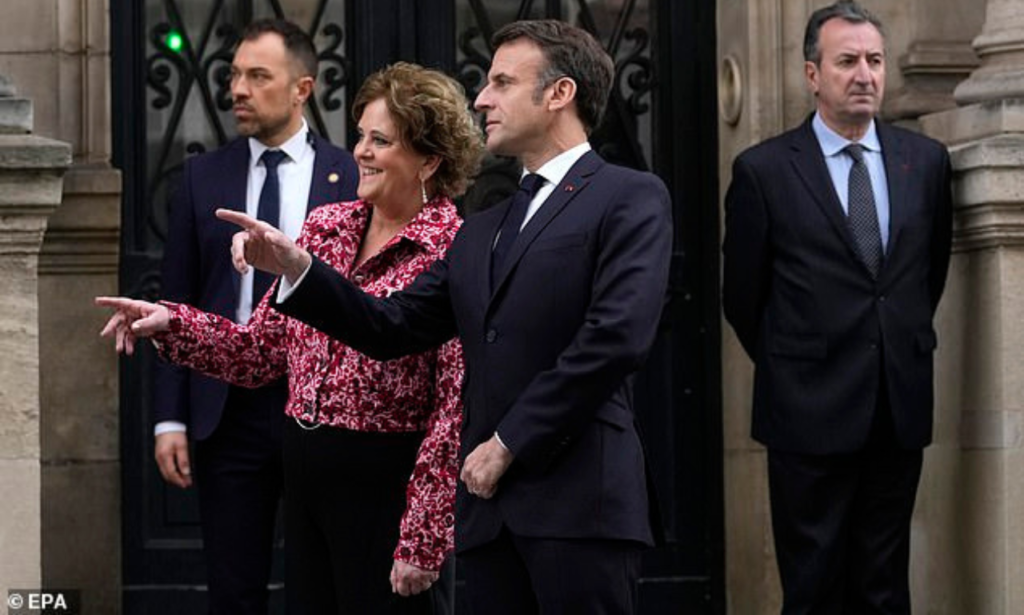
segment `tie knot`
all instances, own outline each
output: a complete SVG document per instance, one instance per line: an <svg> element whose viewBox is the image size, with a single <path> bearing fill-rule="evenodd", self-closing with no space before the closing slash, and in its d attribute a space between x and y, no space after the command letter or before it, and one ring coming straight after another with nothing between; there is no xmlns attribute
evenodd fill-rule
<svg viewBox="0 0 1024 615"><path fill-rule="evenodd" d="M540 175L531 173L522 178L519 189L527 193L531 198L537 193L546 180Z"/></svg>
<svg viewBox="0 0 1024 615"><path fill-rule="evenodd" d="M864 148L862 145L855 143L851 143L845 147L846 153L853 159L855 163L863 162L864 152Z"/></svg>
<svg viewBox="0 0 1024 615"><path fill-rule="evenodd" d="M267 149L261 156L261 159L265 167L270 171L275 169L288 155L282 150L271 150Z"/></svg>

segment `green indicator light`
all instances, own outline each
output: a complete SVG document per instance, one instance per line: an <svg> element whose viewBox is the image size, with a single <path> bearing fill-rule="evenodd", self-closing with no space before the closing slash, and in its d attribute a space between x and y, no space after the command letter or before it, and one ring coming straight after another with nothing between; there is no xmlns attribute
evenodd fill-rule
<svg viewBox="0 0 1024 615"><path fill-rule="evenodd" d="M165 38L165 43L168 49L178 54L182 49L184 45L184 40L181 34L176 31L170 31Z"/></svg>

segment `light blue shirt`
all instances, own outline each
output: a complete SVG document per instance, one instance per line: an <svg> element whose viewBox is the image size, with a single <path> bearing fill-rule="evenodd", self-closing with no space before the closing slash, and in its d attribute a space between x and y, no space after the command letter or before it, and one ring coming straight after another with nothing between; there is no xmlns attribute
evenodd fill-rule
<svg viewBox="0 0 1024 615"><path fill-rule="evenodd" d="M833 185L844 212L848 215L848 188L849 174L854 161L843 149L852 142L831 130L816 112L812 121L812 127L826 162ZM858 143L864 148L864 160L870 176L880 229L883 251L887 248L889 236L890 210L887 179L881 145L878 138L874 119L866 133Z"/></svg>

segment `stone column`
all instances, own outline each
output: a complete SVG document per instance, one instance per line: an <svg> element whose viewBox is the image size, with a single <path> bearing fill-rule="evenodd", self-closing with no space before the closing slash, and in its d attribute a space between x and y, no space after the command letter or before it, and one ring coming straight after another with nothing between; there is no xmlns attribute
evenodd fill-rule
<svg viewBox="0 0 1024 615"><path fill-rule="evenodd" d="M71 162L70 145L28 134L32 124L32 107L29 101L15 97L12 84L0 75L0 277L4 282L4 291L0 296L0 458L0 488L4 501L0 524L0 585L3 590L0 613L7 613L6 590L12 588L34 588L41 586L41 496L38 293L38 257L48 218L61 202L62 175Z"/></svg>
<svg viewBox="0 0 1024 615"><path fill-rule="evenodd" d="M984 29L972 42L982 64L955 90L955 99L963 107L921 118L924 131L949 145L954 168L955 230L954 253L946 296L939 313L940 351L937 357L937 445L928 454L936 458L937 473L921 483L935 486L932 494L922 488L923 500L931 500L934 523L928 530L941 539L950 585L941 589L953 606L927 612L1011 614L1024 613L1024 483L1019 478L1024 465L1024 299L1024 0L988 0ZM933 563L941 558L933 551Z"/></svg>
<svg viewBox="0 0 1024 615"><path fill-rule="evenodd" d="M917 128L917 119L923 115L954 108L956 104L953 94L955 87L978 66L977 57L968 42L919 40L913 43L905 54L900 57L898 65L904 80L903 86L892 96L886 98L883 110L886 119L913 129Z"/></svg>
<svg viewBox="0 0 1024 615"><path fill-rule="evenodd" d="M972 42L973 46L982 63L981 67L956 88L954 95L960 105L1000 99L1024 97L1024 0L988 0L986 8L986 18L982 33Z"/></svg>
<svg viewBox="0 0 1024 615"><path fill-rule="evenodd" d="M49 219L39 259L38 292L39 301L40 431L42 474L42 579L44 587L81 589L81 615L113 615L121 612L121 480L117 356L110 341L97 335L109 314L93 306L93 296L117 294L121 180L119 172L104 165L74 165L64 176L63 204Z"/></svg>
<svg viewBox="0 0 1024 615"><path fill-rule="evenodd" d="M970 43L981 29L984 21L983 2L964 2L960 0L906 0L900 4L905 12L905 20L891 20L900 13L892 2L874 2L888 30L887 45L895 58L897 49L904 50L898 56L898 62L890 61L887 81L890 87L886 94L883 115L887 120L896 122L912 129L919 130L917 119L924 115L955 108L954 89L978 67L979 61ZM899 42L904 35L906 39L905 46Z"/></svg>

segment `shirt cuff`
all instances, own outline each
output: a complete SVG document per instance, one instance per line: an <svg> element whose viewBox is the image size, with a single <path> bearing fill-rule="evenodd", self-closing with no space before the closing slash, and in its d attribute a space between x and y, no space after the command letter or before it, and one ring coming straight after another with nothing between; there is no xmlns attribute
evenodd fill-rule
<svg viewBox="0 0 1024 615"><path fill-rule="evenodd" d="M312 258L308 267L303 272L295 282L294 284L290 283L284 275L279 277L279 282L276 301L279 304L287 300L290 295L295 291L305 278L312 267Z"/></svg>
<svg viewBox="0 0 1024 615"><path fill-rule="evenodd" d="M187 426L183 423L176 421L161 421L156 424L154 430L154 436L158 436L167 433L172 433L179 432L183 433L187 432Z"/></svg>
<svg viewBox="0 0 1024 615"><path fill-rule="evenodd" d="M494 433L494 437L504 450L511 453L510 449L505 445L497 431Z"/></svg>

